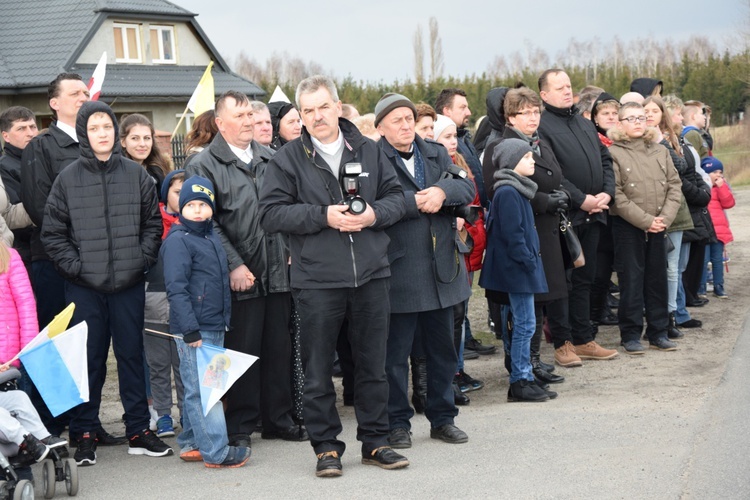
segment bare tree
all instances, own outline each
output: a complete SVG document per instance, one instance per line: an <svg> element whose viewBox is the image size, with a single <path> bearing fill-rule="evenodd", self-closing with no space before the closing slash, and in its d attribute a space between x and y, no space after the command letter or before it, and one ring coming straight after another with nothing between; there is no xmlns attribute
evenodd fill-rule
<svg viewBox="0 0 750 500"><path fill-rule="evenodd" d="M440 38L438 23L436 17L431 17L429 20L430 50L430 80L433 81L442 77L444 69L444 62L441 36Z"/></svg>
<svg viewBox="0 0 750 500"><path fill-rule="evenodd" d="M418 25L413 38L414 62L414 74L416 83L420 84L424 83L424 50L423 37L421 25Z"/></svg>

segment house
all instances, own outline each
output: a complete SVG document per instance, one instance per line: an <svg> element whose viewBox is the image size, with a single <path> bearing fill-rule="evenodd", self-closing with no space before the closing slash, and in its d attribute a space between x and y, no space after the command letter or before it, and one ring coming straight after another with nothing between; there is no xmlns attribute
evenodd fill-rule
<svg viewBox="0 0 750 500"><path fill-rule="evenodd" d="M118 117L133 112L142 113L151 119L157 129L172 131L178 122L207 65L214 60L213 75L217 95L231 89L243 92L252 98L258 98L266 94L260 87L234 73L212 44L197 22L195 14L165 0L4 0L0 17L0 110L13 105L26 106L36 113L41 127L48 126L51 120L47 94L48 83L62 72L79 73L87 83L103 52L107 52L107 69L100 100L111 105ZM187 127L183 124L178 132L185 132ZM186 126L190 125L190 114Z"/></svg>

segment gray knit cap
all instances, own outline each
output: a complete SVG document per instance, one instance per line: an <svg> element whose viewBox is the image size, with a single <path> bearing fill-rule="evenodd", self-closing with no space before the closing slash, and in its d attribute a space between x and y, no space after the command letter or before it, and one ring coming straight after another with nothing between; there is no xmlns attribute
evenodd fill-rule
<svg viewBox="0 0 750 500"><path fill-rule="evenodd" d="M414 103L406 97L400 94L392 93L387 93L379 100L375 107L375 115L374 126L377 127L381 120L393 110L400 107L407 107L412 110L412 111L416 120L417 111Z"/></svg>
<svg viewBox="0 0 750 500"><path fill-rule="evenodd" d="M532 152L532 149L528 142L520 139L512 138L502 140L495 148L492 157L493 164L496 169L508 169L512 170L517 166L520 161L528 152Z"/></svg>

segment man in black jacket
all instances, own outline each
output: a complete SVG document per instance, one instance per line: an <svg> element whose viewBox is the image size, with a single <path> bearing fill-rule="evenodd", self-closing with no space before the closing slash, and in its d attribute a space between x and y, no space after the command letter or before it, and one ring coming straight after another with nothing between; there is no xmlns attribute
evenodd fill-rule
<svg viewBox="0 0 750 500"><path fill-rule="evenodd" d="M405 213L404 196L394 171L375 144L362 136L349 121L341 119L341 104L334 84L328 77L314 76L300 82L295 94L304 126L301 137L283 146L270 162L261 191L261 224L266 231L289 233L291 246L291 283L301 321L301 346L305 376L303 411L311 442L318 459L316 476L334 477L342 474L340 458L346 445L337 438L343 427L335 407L336 393L331 379L337 339L343 320L347 319L355 370L354 406L358 421L357 439L362 441L362 462L388 469L405 468L410 462L388 447L388 386L385 373L385 360L389 313L389 291L388 236L382 231L398 221ZM352 207L343 202L347 199L354 200Z"/></svg>
<svg viewBox="0 0 750 500"><path fill-rule="evenodd" d="M569 297L568 318L553 318L560 327L570 328L576 355L583 359L610 359L617 354L611 350L604 349L593 341L593 329L590 320L590 291L596 269L596 256L601 226L606 223L606 212L613 197L615 184L611 157L606 147L599 140L593 123L580 115L574 105L570 79L564 71L559 69L551 69L544 72L539 79L540 96L544 102L545 111L542 115L539 130L540 137L550 145L561 167L563 176L562 185L570 195L572 224L580 241L587 264L568 273L571 286Z"/></svg>
<svg viewBox="0 0 750 500"><path fill-rule="evenodd" d="M229 441L232 446L250 447L250 437L260 420L262 424L262 438L300 441L308 439L304 427L296 425L292 419L291 340L289 327L291 318L291 298L288 274L288 244L286 235L264 231L260 226L259 207L259 192L273 151L253 140L254 132L253 108L246 95L229 90L217 99L215 113L219 132L209 146L191 159L185 167L187 174L207 177L215 187L215 202L214 227L228 256L232 294L231 332L225 336L225 347L261 358L227 391L225 414Z"/></svg>
<svg viewBox="0 0 750 500"><path fill-rule="evenodd" d="M0 176L8 197L9 203L14 205L21 203L20 193L21 159L22 153L31 140L38 135L38 131L35 116L30 109L20 106L14 106L7 109L0 114L0 130L4 143L4 153L0 158ZM31 260L30 240L32 231L31 226L22 228L13 229L14 239L13 247L17 249L29 271Z"/></svg>
<svg viewBox="0 0 750 500"><path fill-rule="evenodd" d="M100 102L86 102L81 107L76 120L76 131L80 144L80 157L61 172L53 184L45 208L40 240L56 269L65 279L65 302L76 304L72 325L86 320L88 327L87 353L90 400L71 409L70 437L79 440L75 458L78 465L94 465L96 460L98 417L111 337L116 358L120 390L130 454L160 456L172 455L172 450L149 430L149 416L144 369L143 336L145 297L144 277L156 260L161 240L162 226L154 184L147 172L138 164L122 156L115 115L109 106Z"/></svg>

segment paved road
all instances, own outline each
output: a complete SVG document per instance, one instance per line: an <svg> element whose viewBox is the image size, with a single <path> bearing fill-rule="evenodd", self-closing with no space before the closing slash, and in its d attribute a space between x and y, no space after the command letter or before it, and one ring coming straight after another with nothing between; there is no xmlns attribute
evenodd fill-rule
<svg viewBox="0 0 750 500"><path fill-rule="evenodd" d="M414 418L414 446L407 454L413 464L407 470L387 471L361 464L355 437L354 412L349 408L342 408L345 431L343 437L350 447L343 459L345 476L335 479L316 479L313 474L315 460L309 444L256 440L250 466L235 470L207 470L200 464L186 464L174 457L157 458L127 456L125 447L100 448L97 466L80 469L80 499L159 498L329 498L556 498L750 499L750 433L746 432L750 403L750 392L747 388L750 353L750 324L745 323L718 387L707 395L697 411L684 412L680 405L663 405L648 396L621 404L591 388L591 397L570 397L543 404L507 404L499 381L476 394L471 406L462 409L457 423L471 435L469 444L453 446L430 439L427 421L422 417ZM499 370L499 356L481 360L488 367ZM59 484L58 497L65 497L63 484Z"/></svg>

